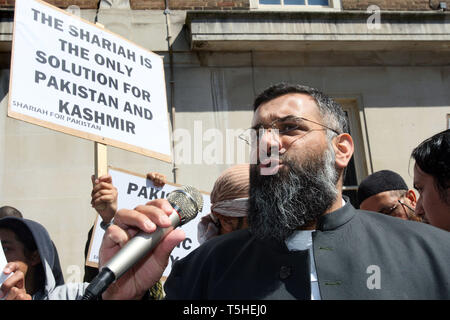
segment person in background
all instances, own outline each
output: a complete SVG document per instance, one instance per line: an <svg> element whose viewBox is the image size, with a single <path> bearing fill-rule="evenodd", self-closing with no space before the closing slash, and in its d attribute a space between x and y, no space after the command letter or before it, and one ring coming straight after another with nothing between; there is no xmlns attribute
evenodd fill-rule
<svg viewBox="0 0 450 320"><path fill-rule="evenodd" d="M416 206L416 213L424 217L430 224L443 230L450 231L450 128L430 137L418 145L412 152L411 158L415 160L414 171L414 188L418 191L419 195Z"/></svg>
<svg viewBox="0 0 450 320"><path fill-rule="evenodd" d="M0 295L8 300L30 300L77 299L81 295L88 284L76 283L65 284L57 252L55 247L46 229L40 224L34 221L28 219L13 217L0 218L0 238L5 255L8 263L2 272L7 275L14 273L2 285Z"/></svg>
<svg viewBox="0 0 450 320"><path fill-rule="evenodd" d="M370 175L361 182L358 188L358 200L360 209L368 211L372 211L399 218L404 220L421 221L422 219L415 215L416 197L414 191L408 188L406 183L400 175L390 170L381 170Z"/></svg>
<svg viewBox="0 0 450 320"><path fill-rule="evenodd" d="M11 216L17 217L19 218L23 218L23 216L21 212L15 208L10 206L4 206L0 208L0 219L4 217Z"/></svg>
<svg viewBox="0 0 450 320"><path fill-rule="evenodd" d="M249 177L249 164L238 164L227 169L221 174L215 182L213 189L210 195L211 207L211 213L201 218L201 220L198 225L198 241L201 244L213 237L225 234L248 227L247 215L248 211Z"/></svg>

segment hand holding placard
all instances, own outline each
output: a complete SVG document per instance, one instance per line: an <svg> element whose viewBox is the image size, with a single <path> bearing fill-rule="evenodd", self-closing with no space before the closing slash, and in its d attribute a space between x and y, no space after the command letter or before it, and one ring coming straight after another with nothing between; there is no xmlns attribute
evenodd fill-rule
<svg viewBox="0 0 450 320"><path fill-rule="evenodd" d="M104 175L97 178L93 175L91 178L93 184L93 188L91 194L91 204L97 212L101 217L104 222L110 222L114 216L117 210L117 202L118 194L117 189L112 183L112 177L109 175Z"/></svg>

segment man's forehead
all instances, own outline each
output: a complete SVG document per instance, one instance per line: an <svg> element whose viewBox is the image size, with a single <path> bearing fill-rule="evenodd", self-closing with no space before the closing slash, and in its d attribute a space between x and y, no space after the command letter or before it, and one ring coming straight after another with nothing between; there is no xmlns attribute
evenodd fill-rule
<svg viewBox="0 0 450 320"><path fill-rule="evenodd" d="M389 191L384 191L374 195L375 199L380 202L389 204L390 203L395 203L397 199L396 195L393 193L396 191L392 190L387 190Z"/></svg>
<svg viewBox="0 0 450 320"><path fill-rule="evenodd" d="M311 95L300 93L289 93L291 94L286 94L266 102L260 105L254 114L252 124L271 121L288 116L294 116L303 117L312 120L320 121L321 116L315 99Z"/></svg>
<svg viewBox="0 0 450 320"><path fill-rule="evenodd" d="M365 209L367 209L375 211L379 211L383 209L390 208L395 205L396 205L398 199L393 194L392 190L388 190L390 191L386 191L375 194L369 197L362 202L361 205Z"/></svg>
<svg viewBox="0 0 450 320"><path fill-rule="evenodd" d="M426 178L426 173L423 172L417 164L415 164L414 167L414 176L413 178L414 184L423 180Z"/></svg>

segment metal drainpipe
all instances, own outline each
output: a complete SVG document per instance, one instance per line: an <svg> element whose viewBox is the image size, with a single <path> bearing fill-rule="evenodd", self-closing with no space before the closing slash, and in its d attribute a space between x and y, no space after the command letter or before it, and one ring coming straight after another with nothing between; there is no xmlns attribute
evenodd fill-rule
<svg viewBox="0 0 450 320"><path fill-rule="evenodd" d="M169 60L170 76L169 80L170 90L170 112L172 127L172 148L173 152L175 147L173 138L175 126L175 116L176 110L174 100L174 93L175 87L174 76L173 59L172 36L170 24L170 15L171 13L169 7L169 1L165 0L165 8L164 13L166 17L167 36L167 40L169 56ZM176 165L175 159L175 155L173 155L172 164L173 162L173 167L172 171L173 175L173 182L177 184L177 171L178 169Z"/></svg>

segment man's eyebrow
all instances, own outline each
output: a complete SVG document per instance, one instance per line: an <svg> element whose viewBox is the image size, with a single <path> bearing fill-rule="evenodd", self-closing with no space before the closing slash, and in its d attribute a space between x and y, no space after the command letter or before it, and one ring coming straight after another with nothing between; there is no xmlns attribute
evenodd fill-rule
<svg viewBox="0 0 450 320"><path fill-rule="evenodd" d="M287 115L289 116L285 116L283 119L287 120L292 119L302 119L304 118L299 116L293 115Z"/></svg>
<svg viewBox="0 0 450 320"><path fill-rule="evenodd" d="M269 117L270 121L269 119L270 123L271 123L275 121L282 121L298 119L302 119L304 118L293 115L288 115L280 118L275 116L271 117ZM255 130L260 128L263 123L258 123L250 128Z"/></svg>

